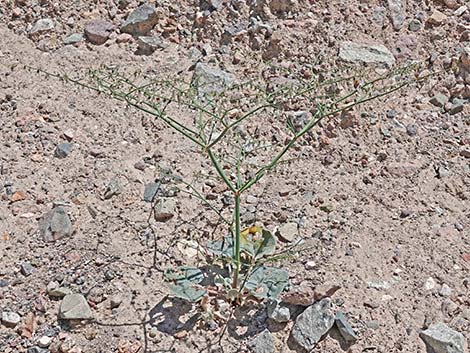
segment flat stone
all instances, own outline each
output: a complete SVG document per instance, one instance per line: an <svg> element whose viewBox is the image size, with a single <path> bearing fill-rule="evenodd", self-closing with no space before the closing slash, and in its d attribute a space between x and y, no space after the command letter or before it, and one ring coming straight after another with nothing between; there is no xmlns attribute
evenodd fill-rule
<svg viewBox="0 0 470 353"><path fill-rule="evenodd" d="M72 228L72 224L68 215L65 210L62 206L57 206L43 216L39 223L39 230L42 237L44 241L49 242L55 241L64 237L72 235L73 230Z"/></svg>
<svg viewBox="0 0 470 353"><path fill-rule="evenodd" d="M297 223L293 222L289 222L280 226L277 233L276 234L283 240L287 242L294 242L298 235L298 227Z"/></svg>
<svg viewBox="0 0 470 353"><path fill-rule="evenodd" d="M379 290L387 290L391 288L391 284L389 282L381 280L377 280L379 281L371 281L367 282L368 287L371 288Z"/></svg>
<svg viewBox="0 0 470 353"><path fill-rule="evenodd" d="M343 60L348 62L380 64L385 64L388 66L393 66L395 63L395 59L393 55L385 46L378 44L372 45L361 43L357 43L349 41L345 41L340 44L339 57Z"/></svg>
<svg viewBox="0 0 470 353"><path fill-rule="evenodd" d="M162 37L158 36L141 36L137 38L138 48L138 54L146 55L150 55L158 49L164 49L168 47L168 43L166 43Z"/></svg>
<svg viewBox="0 0 470 353"><path fill-rule="evenodd" d="M256 336L249 344L249 345L251 349L254 353L272 353L276 352L274 337L268 329L265 329L265 330Z"/></svg>
<svg viewBox="0 0 470 353"><path fill-rule="evenodd" d="M156 24L158 20L158 18L155 7L147 4L145 4L140 6L131 13L122 25L120 29L122 33L128 33L134 35L145 35L151 31Z"/></svg>
<svg viewBox="0 0 470 353"><path fill-rule="evenodd" d="M57 298L62 298L69 294L73 294L70 288L60 286L59 283L53 281L48 283L46 291L49 296Z"/></svg>
<svg viewBox="0 0 470 353"><path fill-rule="evenodd" d="M71 153L72 149L72 144L65 142L67 143L61 143L56 146L55 152L55 156L58 158L65 158Z"/></svg>
<svg viewBox="0 0 470 353"><path fill-rule="evenodd" d="M38 343L39 347L43 348L47 348L51 343L53 339L52 337L46 336L42 336L38 341Z"/></svg>
<svg viewBox="0 0 470 353"><path fill-rule="evenodd" d="M2 312L1 320L4 326L5 325L6 327L10 327L13 328L14 327L20 323L21 319L20 315L14 312L11 312L6 311Z"/></svg>
<svg viewBox="0 0 470 353"><path fill-rule="evenodd" d="M156 203L154 211L154 217L157 222L165 222L173 218L176 212L176 202L174 199L170 198L162 198Z"/></svg>
<svg viewBox="0 0 470 353"><path fill-rule="evenodd" d="M210 95L223 92L226 89L232 87L235 82L235 78L233 75L213 66L201 62L196 64L194 76L197 84L198 93L201 98L206 95Z"/></svg>
<svg viewBox="0 0 470 353"><path fill-rule="evenodd" d="M159 182L152 182L147 184L146 184L144 189L143 200L147 202L152 202L160 187L161 183Z"/></svg>
<svg viewBox="0 0 470 353"><path fill-rule="evenodd" d="M35 22L31 28L29 32L30 35L38 34L50 31L54 29L55 25L55 23L53 19L47 18L43 18L45 19L40 19Z"/></svg>
<svg viewBox="0 0 470 353"><path fill-rule="evenodd" d="M109 37L115 26L111 23L103 20L94 20L85 24L84 31L86 37L90 43L97 45L101 45L105 43Z"/></svg>
<svg viewBox="0 0 470 353"><path fill-rule="evenodd" d="M335 324L344 340L349 343L354 343L358 338L356 334L349 323L345 315L341 312L337 312L335 318Z"/></svg>
<svg viewBox="0 0 470 353"><path fill-rule="evenodd" d="M459 100L458 100L453 103L448 111L449 114L452 115L462 112L464 108L464 102Z"/></svg>
<svg viewBox="0 0 470 353"><path fill-rule="evenodd" d="M59 312L59 318L66 320L88 320L93 318L93 314L91 310L87 301L83 295L79 294L67 294L63 299L60 305Z"/></svg>
<svg viewBox="0 0 470 353"><path fill-rule="evenodd" d="M31 346L33 347L29 347L26 352L29 353L50 353L50 351L48 349L42 348L38 346Z"/></svg>
<svg viewBox="0 0 470 353"><path fill-rule="evenodd" d="M62 42L66 45L70 45L78 43L82 41L84 37L85 36L81 33L73 33L65 38Z"/></svg>
<svg viewBox="0 0 470 353"><path fill-rule="evenodd" d="M466 345L464 336L460 333L448 327L446 324L440 322L430 326L427 330L422 331L420 335L423 340L428 347L433 350L434 353L465 353L466 349Z"/></svg>
<svg viewBox="0 0 470 353"><path fill-rule="evenodd" d="M440 93L436 93L430 100L430 103L438 107L444 107L447 102L448 102L448 97L445 95Z"/></svg>
<svg viewBox="0 0 470 353"><path fill-rule="evenodd" d="M297 318L292 330L291 335L295 342L308 351L312 350L320 340L322 336L326 334L332 327L335 321L335 317L331 307L331 301L329 298L325 298L309 307L301 314Z"/></svg>

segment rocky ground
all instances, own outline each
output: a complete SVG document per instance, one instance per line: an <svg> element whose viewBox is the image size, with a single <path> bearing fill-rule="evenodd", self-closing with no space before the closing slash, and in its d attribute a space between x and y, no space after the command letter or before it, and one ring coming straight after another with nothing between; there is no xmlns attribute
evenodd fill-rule
<svg viewBox="0 0 470 353"><path fill-rule="evenodd" d="M470 45L470 10L463 0L311 1L296 0L102 1L9 0L0 2L0 255L0 351L37 353L118 352L342 352L466 352L470 329ZM246 226L257 223L277 233L284 248L301 240L307 249L277 264L289 271L291 285L280 304L253 303L237 309L228 324L202 321L197 307L173 297L162 281L164 271L180 264L204 265L203 259L187 245L202 244L225 233L217 215L188 193L178 192L161 171L170 171L188 181L218 208L228 212L227 192L197 148L151 117L111 98L40 73L27 67L75 75L103 65L188 80L194 72L227 84L253 78L266 84L311 78L315 74L333 77L338 73L366 67L383 74L385 68L399 67L412 60L422 63L421 75L438 72L423 82L361 106L316 128L292 153L288 163L282 164L244 197L243 220ZM157 224L149 217L155 181L163 183L165 211L173 217ZM244 128L250 132L264 127L269 138L283 141L268 116ZM169 113L191 121L191 112L170 109ZM311 290L307 305L299 306L297 298Z"/></svg>

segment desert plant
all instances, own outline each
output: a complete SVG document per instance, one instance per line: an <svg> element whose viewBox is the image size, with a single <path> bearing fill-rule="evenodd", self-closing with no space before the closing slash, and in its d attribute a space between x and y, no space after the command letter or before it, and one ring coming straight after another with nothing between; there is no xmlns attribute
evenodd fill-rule
<svg viewBox="0 0 470 353"><path fill-rule="evenodd" d="M207 243L207 252L212 256L222 259L228 271L228 276L217 275L210 287L201 286L204 276L201 269L185 266L167 271L165 278L174 294L189 301L207 304L205 298L215 293L218 297L222 293L225 300L231 303L240 303L247 295L259 298L276 298L288 284L288 273L283 269L266 265L279 258L275 253L276 239L271 232L256 225L242 225L241 208L242 196L284 160L289 151L316 126L326 119L341 118L341 114L360 104L388 95L414 83L420 82L425 78L419 76L420 66L413 64L377 75L371 79L371 71L364 70L338 78L330 77L326 74L312 72L311 79L304 81L295 79L290 75L276 75L283 77L283 83L268 79L263 83L252 81L223 88L220 82L193 77L191 81L155 78L150 74L126 75L115 68L92 70L83 78L75 78L64 75L53 75L69 82L98 91L123 102L155 117L197 145L213 166L216 173L233 196L233 210L231 219L227 221L228 235ZM177 109L195 118L191 121L177 118L167 112L171 109ZM248 126L248 122L256 121L258 117L264 117L269 124ZM271 138L273 130L284 132Z"/></svg>

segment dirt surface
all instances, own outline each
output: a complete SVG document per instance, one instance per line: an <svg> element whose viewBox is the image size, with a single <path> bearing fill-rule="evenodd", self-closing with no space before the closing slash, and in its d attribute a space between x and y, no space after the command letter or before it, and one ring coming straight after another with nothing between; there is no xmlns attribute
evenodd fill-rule
<svg viewBox="0 0 470 353"><path fill-rule="evenodd" d="M333 310L345 312L359 340L346 348L332 334L322 339L312 352L427 352L419 331L433 323L442 321L468 339L470 335L470 107L470 65L463 49L469 45L470 9L461 9L465 1L299 1L293 0L181 2L153 1L159 18L151 33L160 37L166 45L149 55L137 55L137 39L119 33L120 25L139 4L125 1L22 1L2 1L0 12L0 312L18 313L20 323L0 325L0 352L25 352L45 336L54 339L44 348L29 352L248 352L252 340L267 327L273 335L277 352L300 352L289 337L293 321L281 325L268 318L262 303L237 309L229 324L208 328L200 318L196 307L172 297L163 282L164 270L183 264L205 265L200 257L190 257L179 244L188 240L199 242L219 237L226 231L215 213L185 192L172 192L172 183L163 184L170 198L178 205L173 219L154 225L156 238L150 233L148 220L151 204L142 199L145 185L159 178L163 168L194 182L195 188L227 213L217 175L192 142L183 139L154 118L110 98L26 68L30 66L73 75L103 65L189 79L198 60L219 67L241 80L287 71L307 78L310 71L334 73L360 64L344 63L337 54L343 41L382 44L390 50L399 66L411 59L425 62L429 71L446 70L418 86L405 89L351 111L351 124L341 124L338 117L319 127L290 154L291 159L266 177L244 198L246 223L256 222L273 231L287 221L299 224L298 235L309 249L278 264L289 271L291 286L337 284L342 287L332 296ZM94 319L77 324L57 319L61 300L47 293L51 282L72 292L84 294L91 308ZM45 242L40 230L43 216L58 204L70 217L73 234L52 242ZM62 43L70 34L81 33L92 18L108 21L115 26L102 46L84 39L70 46ZM31 35L36 20L52 18L55 28ZM398 3L404 6L402 27L390 7ZM450 101L439 107L429 101L440 92ZM62 158L56 147L65 142L73 147ZM185 121L193 119L188 112L174 110ZM118 192L108 197L109 183L118 185ZM242 28L228 35L231 26ZM416 31L411 30L412 23L421 25ZM460 65L459 71L447 69ZM194 178L202 170L203 178Z"/></svg>

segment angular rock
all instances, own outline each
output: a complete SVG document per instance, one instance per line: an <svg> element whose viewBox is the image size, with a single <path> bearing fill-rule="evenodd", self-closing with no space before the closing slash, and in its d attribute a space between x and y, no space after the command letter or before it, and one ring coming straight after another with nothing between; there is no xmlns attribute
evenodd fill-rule
<svg viewBox="0 0 470 353"><path fill-rule="evenodd" d="M439 93L437 93L431 98L430 103L438 107L444 107L445 105L448 101L448 97L446 95Z"/></svg>
<svg viewBox="0 0 470 353"><path fill-rule="evenodd" d="M268 329L266 329L262 332L255 338L249 343L249 345L251 349L254 353L271 353L276 352L274 337Z"/></svg>
<svg viewBox="0 0 470 353"><path fill-rule="evenodd" d="M1 321L4 326L13 328L14 327L20 323L21 319L20 315L14 312L8 312L4 311L6 312L2 312Z"/></svg>
<svg viewBox="0 0 470 353"><path fill-rule="evenodd" d="M59 318L66 320L88 320L93 318L93 314L91 310L87 301L83 295L79 294L67 294L63 299L60 305L59 310Z"/></svg>
<svg viewBox="0 0 470 353"><path fill-rule="evenodd" d="M352 62L368 63L385 64L388 66L393 66L395 63L395 59L391 52L384 46L379 44L374 45L370 45L361 43L357 43L349 41L345 41L340 44L339 55L340 58L345 61Z"/></svg>
<svg viewBox="0 0 470 353"><path fill-rule="evenodd" d="M68 143L62 143L58 144L55 150L55 156L59 158L65 158L71 153L72 149L72 144Z"/></svg>
<svg viewBox="0 0 470 353"><path fill-rule="evenodd" d="M293 242L296 238L298 235L298 227L297 223L293 222L289 222L280 226L277 233L278 236L285 241L289 242Z"/></svg>
<svg viewBox="0 0 470 353"><path fill-rule="evenodd" d="M82 33L73 33L65 38L62 42L66 45L70 45L75 44L82 41L84 37Z"/></svg>
<svg viewBox="0 0 470 353"><path fill-rule="evenodd" d="M105 199L109 199L116 195L119 195L121 192L122 191L122 187L118 178L116 177L109 182L109 183L105 191L104 196Z"/></svg>
<svg viewBox="0 0 470 353"><path fill-rule="evenodd" d="M111 23L103 20L94 20L85 24L84 31L85 35L89 42L96 45L101 45L105 43L109 37L115 26Z"/></svg>
<svg viewBox="0 0 470 353"><path fill-rule="evenodd" d="M411 20L408 26L408 28L411 32L415 32L419 31L422 27L422 23L418 19L415 19Z"/></svg>
<svg viewBox="0 0 470 353"><path fill-rule="evenodd" d="M458 100L454 100L454 101L448 110L448 113L451 115L457 114L463 111L464 107L464 101Z"/></svg>
<svg viewBox="0 0 470 353"><path fill-rule="evenodd" d="M26 277L31 275L35 270L35 268L28 262L26 262L21 264L20 269L21 273Z"/></svg>
<svg viewBox="0 0 470 353"><path fill-rule="evenodd" d="M120 29L122 33L128 33L134 35L145 35L151 31L158 21L158 18L155 7L147 4L145 4L140 6L132 12L130 14L126 20L122 25Z"/></svg>
<svg viewBox="0 0 470 353"><path fill-rule="evenodd" d="M291 332L291 335L295 342L308 351L312 350L320 340L322 336L326 334L332 327L335 321L335 317L331 307L331 301L328 297L307 308L303 313L298 316Z"/></svg>
<svg viewBox="0 0 470 353"><path fill-rule="evenodd" d="M390 12L391 21L394 29L398 31L399 30L401 29L404 23L405 17L405 10L406 5L405 0L387 0L387 4Z"/></svg>
<svg viewBox="0 0 470 353"><path fill-rule="evenodd" d="M347 320L346 316L341 312L337 312L335 318L335 324L344 340L349 343L353 343L358 340L356 339L358 338L356 334L352 328Z"/></svg>
<svg viewBox="0 0 470 353"><path fill-rule="evenodd" d="M220 69L204 63L198 63L195 68L195 72L194 74L197 84L198 93L200 97L204 96L223 92L226 88L230 88L235 83L235 77L231 74L224 71Z"/></svg>
<svg viewBox="0 0 470 353"><path fill-rule="evenodd" d="M450 328L445 324L440 322L430 326L427 330L422 331L420 335L423 340L428 347L433 350L434 353L464 353L466 350L466 345L464 336L460 333Z"/></svg>
<svg viewBox="0 0 470 353"><path fill-rule="evenodd" d="M138 54L145 55L150 55L155 51L158 49L164 49L168 47L168 44L161 37L157 36L141 36L137 38L138 48Z"/></svg>
<svg viewBox="0 0 470 353"><path fill-rule="evenodd" d="M46 349L36 346L32 346L27 349L26 353L49 353L49 351L50 350Z"/></svg>
<svg viewBox="0 0 470 353"><path fill-rule="evenodd" d="M175 215L176 211L176 202L174 199L170 198L162 198L156 203L154 211L154 217L157 222L165 222L171 219Z"/></svg>
<svg viewBox="0 0 470 353"><path fill-rule="evenodd" d="M445 20L446 22L447 17L445 14L435 9L427 20L426 23L432 26L436 26L441 25Z"/></svg>
<svg viewBox="0 0 470 353"><path fill-rule="evenodd" d="M153 201L155 196L160 188L161 183L159 182L153 182L146 184L146 185L144 189L143 200L147 202L151 202Z"/></svg>
<svg viewBox="0 0 470 353"><path fill-rule="evenodd" d="M40 19L34 23L32 27L29 32L30 35L38 34L49 31L53 30L55 26L54 20L49 18L43 18L45 19Z"/></svg>
<svg viewBox="0 0 470 353"><path fill-rule="evenodd" d="M44 215L39 224L40 235L41 234L44 241L49 242L55 241L64 237L71 235L73 231L72 224L68 215L62 206L57 206L50 211Z"/></svg>
<svg viewBox="0 0 470 353"><path fill-rule="evenodd" d="M274 321L280 323L284 323L289 321L291 316L290 310L288 306L283 305L279 300L273 299L275 300L270 300L267 304L267 313L269 318Z"/></svg>

